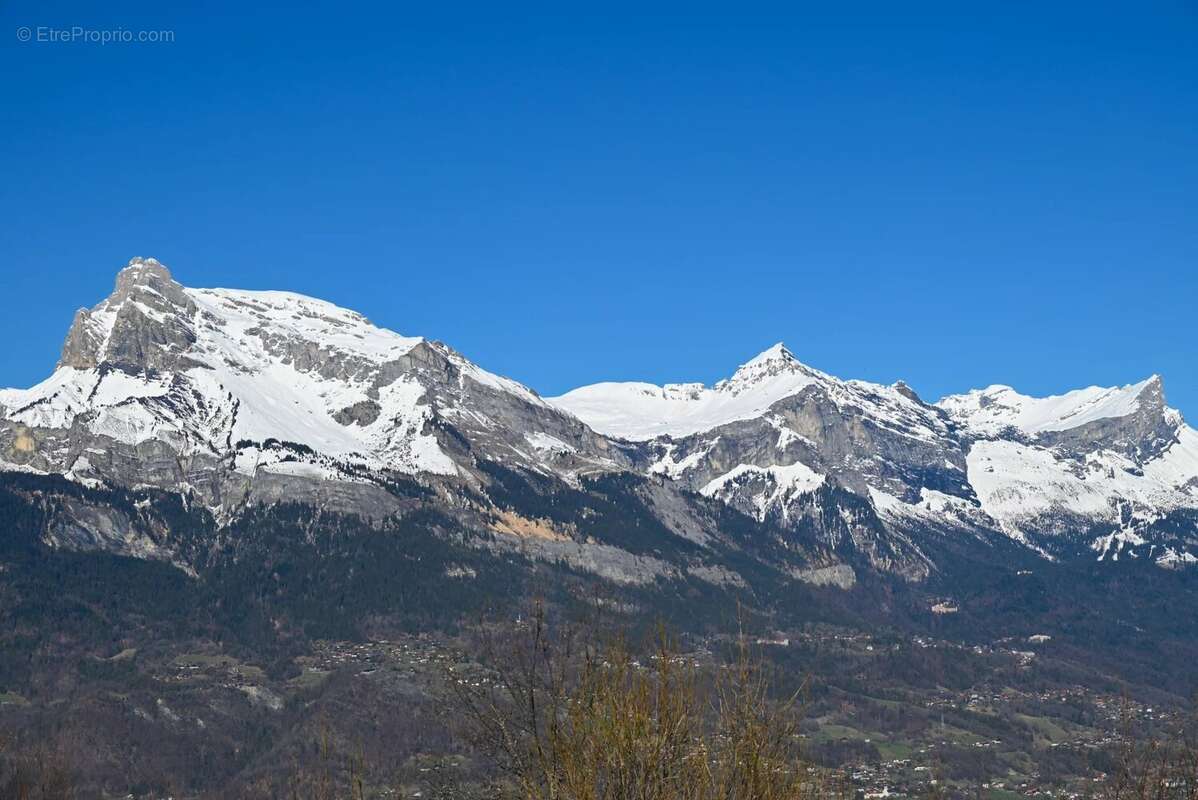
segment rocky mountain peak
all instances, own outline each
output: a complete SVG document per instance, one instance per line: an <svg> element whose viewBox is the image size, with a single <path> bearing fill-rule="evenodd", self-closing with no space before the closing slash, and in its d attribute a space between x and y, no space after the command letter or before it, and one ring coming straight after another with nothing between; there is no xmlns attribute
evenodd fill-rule
<svg viewBox="0 0 1198 800"><path fill-rule="evenodd" d="M893 384L894 390L904 397L911 401L923 405L923 401L915 391L907 384L904 381L900 380Z"/></svg>
<svg viewBox="0 0 1198 800"><path fill-rule="evenodd" d="M1153 374L1141 384L1142 387L1138 395L1138 399L1142 406L1146 406L1154 408L1163 408L1165 405L1165 397L1162 377L1158 374Z"/></svg>
<svg viewBox="0 0 1198 800"><path fill-rule="evenodd" d="M798 363L798 360L790 349L781 341L776 343L749 361L745 366L767 362Z"/></svg>
<svg viewBox="0 0 1198 800"><path fill-rule="evenodd" d="M1082 453L1103 449L1122 454L1138 464L1165 452L1177 441L1183 423L1179 414L1166 406L1162 377L1154 374L1147 379L1119 390L1111 390L1111 394L1103 398L1108 409L1106 415L1095 415L1084 407L1065 419L1079 418L1079 424L1043 433L1042 438L1047 442L1062 446L1071 451Z"/></svg>
<svg viewBox="0 0 1198 800"><path fill-rule="evenodd" d="M78 310L64 344L59 365L89 370L105 363L129 371L167 368L173 365L178 355L195 341L191 321L196 309L183 287L173 279L168 269L156 259L135 257L118 273L112 294L94 308Z"/></svg>
<svg viewBox="0 0 1198 800"><path fill-rule="evenodd" d="M739 367L731 378L716 383L713 388L718 391L740 393L771 379L786 376L800 375L809 378L819 378L821 374L803 364L782 342L778 342Z"/></svg>
<svg viewBox="0 0 1198 800"><path fill-rule="evenodd" d="M611 465L623 457L579 421L550 407L529 388L484 370L444 344L376 327L360 314L324 301L291 292L183 287L157 259L136 258L118 272L112 293L95 307L77 312L55 374L28 390L0 390L0 460L115 485L190 486L214 506L223 504L226 489L251 483L295 478L352 483L395 472L453 477L472 469L480 459L564 472ZM57 444L16 449L16 427L41 430ZM143 457L137 447L170 454L161 459Z"/></svg>
<svg viewBox="0 0 1198 800"><path fill-rule="evenodd" d="M122 269L118 272L113 293L104 303L113 306L133 298L165 312L172 311L177 312L187 305L187 297L184 287L175 281L169 269L155 258L135 257Z"/></svg>
<svg viewBox="0 0 1198 800"><path fill-rule="evenodd" d="M755 374L765 371L781 371L799 368L804 366L784 343L778 342L739 367L733 378L745 374Z"/></svg>
<svg viewBox="0 0 1198 800"><path fill-rule="evenodd" d="M168 268L155 258L151 257L133 257L124 268L119 271L117 277L116 290L119 292L140 285L148 285L154 282L165 282L174 283L173 278Z"/></svg>

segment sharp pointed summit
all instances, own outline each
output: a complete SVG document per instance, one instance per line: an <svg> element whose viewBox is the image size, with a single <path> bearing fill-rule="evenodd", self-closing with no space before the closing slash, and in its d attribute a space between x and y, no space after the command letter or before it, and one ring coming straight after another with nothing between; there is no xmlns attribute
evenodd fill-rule
<svg viewBox="0 0 1198 800"><path fill-rule="evenodd" d="M798 363L798 359L794 355L783 342L779 341L742 365L742 368L747 367L754 366L765 363L780 363L791 364Z"/></svg>

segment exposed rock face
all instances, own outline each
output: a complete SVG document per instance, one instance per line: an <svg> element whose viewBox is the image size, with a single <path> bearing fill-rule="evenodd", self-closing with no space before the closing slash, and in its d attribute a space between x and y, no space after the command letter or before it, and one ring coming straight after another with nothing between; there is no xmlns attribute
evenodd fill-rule
<svg viewBox="0 0 1198 800"><path fill-rule="evenodd" d="M195 333L192 323L196 308L181 286L173 280L168 270L155 259L135 258L118 274L114 293L103 302L90 310L82 309L77 312L63 348L58 365L91 370L103 364L134 372L145 369L168 370L181 367L180 357L195 343Z"/></svg>
<svg viewBox="0 0 1198 800"><path fill-rule="evenodd" d="M765 469L803 464L816 474L834 477L838 482L865 496L871 487L915 503L924 487L970 499L973 492L964 480L965 456L959 439L954 436L934 408L912 413L917 426L903 430L889 426L865 404L883 400L863 390L856 399L859 403L843 403L826 387L815 383L774 404L766 417L733 422L678 440L666 438L655 442L655 450L671 460L662 467L700 491L743 464Z"/></svg>
<svg viewBox="0 0 1198 800"><path fill-rule="evenodd" d="M1046 444L1078 456L1103 450L1120 454L1140 464L1161 455L1178 442L1184 424L1179 415L1166 407L1162 380L1154 374L1136 393L1134 411L1124 416L1100 418L1069 429L1041 433L1039 439Z"/></svg>
<svg viewBox="0 0 1198 800"><path fill-rule="evenodd" d="M373 400L363 400L341 409L333 415L334 419L343 425L356 424L364 426L368 426L377 420L381 411L379 404Z"/></svg>
<svg viewBox="0 0 1198 800"><path fill-rule="evenodd" d="M796 577L805 582L818 586L835 586L842 589L851 589L856 582L856 577L851 567L843 565L838 565L801 570L796 573Z"/></svg>
<svg viewBox="0 0 1198 800"><path fill-rule="evenodd" d="M846 545L878 568L919 576L927 573L927 558L900 533L883 525L854 527L852 532L810 521L812 494L826 483L850 490L867 501L875 491L905 503L919 503L925 490L945 494L974 505L978 502L965 478L966 450L954 424L942 410L923 403L911 389L841 381L801 364L789 350L779 344L740 368L733 377L709 389L696 383L633 391L651 399L649 404L604 418L606 401L618 407L630 394L619 385L601 385L600 394L586 389L552 400L613 434L638 436L658 428L674 431L638 444L649 471L665 475L691 489L719 499L748 515L787 528L803 527L807 535L834 551ZM663 411L677 416L658 423L650 415Z"/></svg>

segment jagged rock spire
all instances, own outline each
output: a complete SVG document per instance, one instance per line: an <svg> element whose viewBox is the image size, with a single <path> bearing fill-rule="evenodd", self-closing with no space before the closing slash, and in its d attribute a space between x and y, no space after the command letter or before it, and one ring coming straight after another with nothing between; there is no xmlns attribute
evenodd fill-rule
<svg viewBox="0 0 1198 800"><path fill-rule="evenodd" d="M174 281L168 269L156 259L135 257L118 273L113 294L91 309L80 309L76 314L63 346L59 365L87 369L105 363L131 371L169 367L195 340L190 320L196 309L181 285Z"/></svg>

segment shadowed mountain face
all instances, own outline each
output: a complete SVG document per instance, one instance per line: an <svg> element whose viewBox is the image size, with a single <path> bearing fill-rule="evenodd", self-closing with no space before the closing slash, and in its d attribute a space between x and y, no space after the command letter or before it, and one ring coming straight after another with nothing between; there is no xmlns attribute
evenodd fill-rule
<svg viewBox="0 0 1198 800"><path fill-rule="evenodd" d="M1053 398L1031 398L998 386L928 404L906 385L885 386L839 379L806 366L781 344L758 355L715 386L603 383L547 400L514 381L487 372L444 344L380 329L358 314L300 294L183 288L155 259L134 259L117 277L115 292L94 308L77 312L54 374L32 389L0 391L0 469L61 477L91 488L152 488L179 495L210 513L217 527L284 500L379 522L424 507L453 520L442 526L487 532L491 549L516 550L628 584L687 574L720 586L747 584L745 560L795 581L835 575L846 585L863 569L921 581L937 570L945 535L988 549L996 534L1036 553L1104 560L1138 558L1177 568L1198 560L1198 435L1166 404L1160 378L1117 389L1086 389ZM164 533L83 502L43 534L56 544L164 559L194 571L195 561Z"/></svg>

